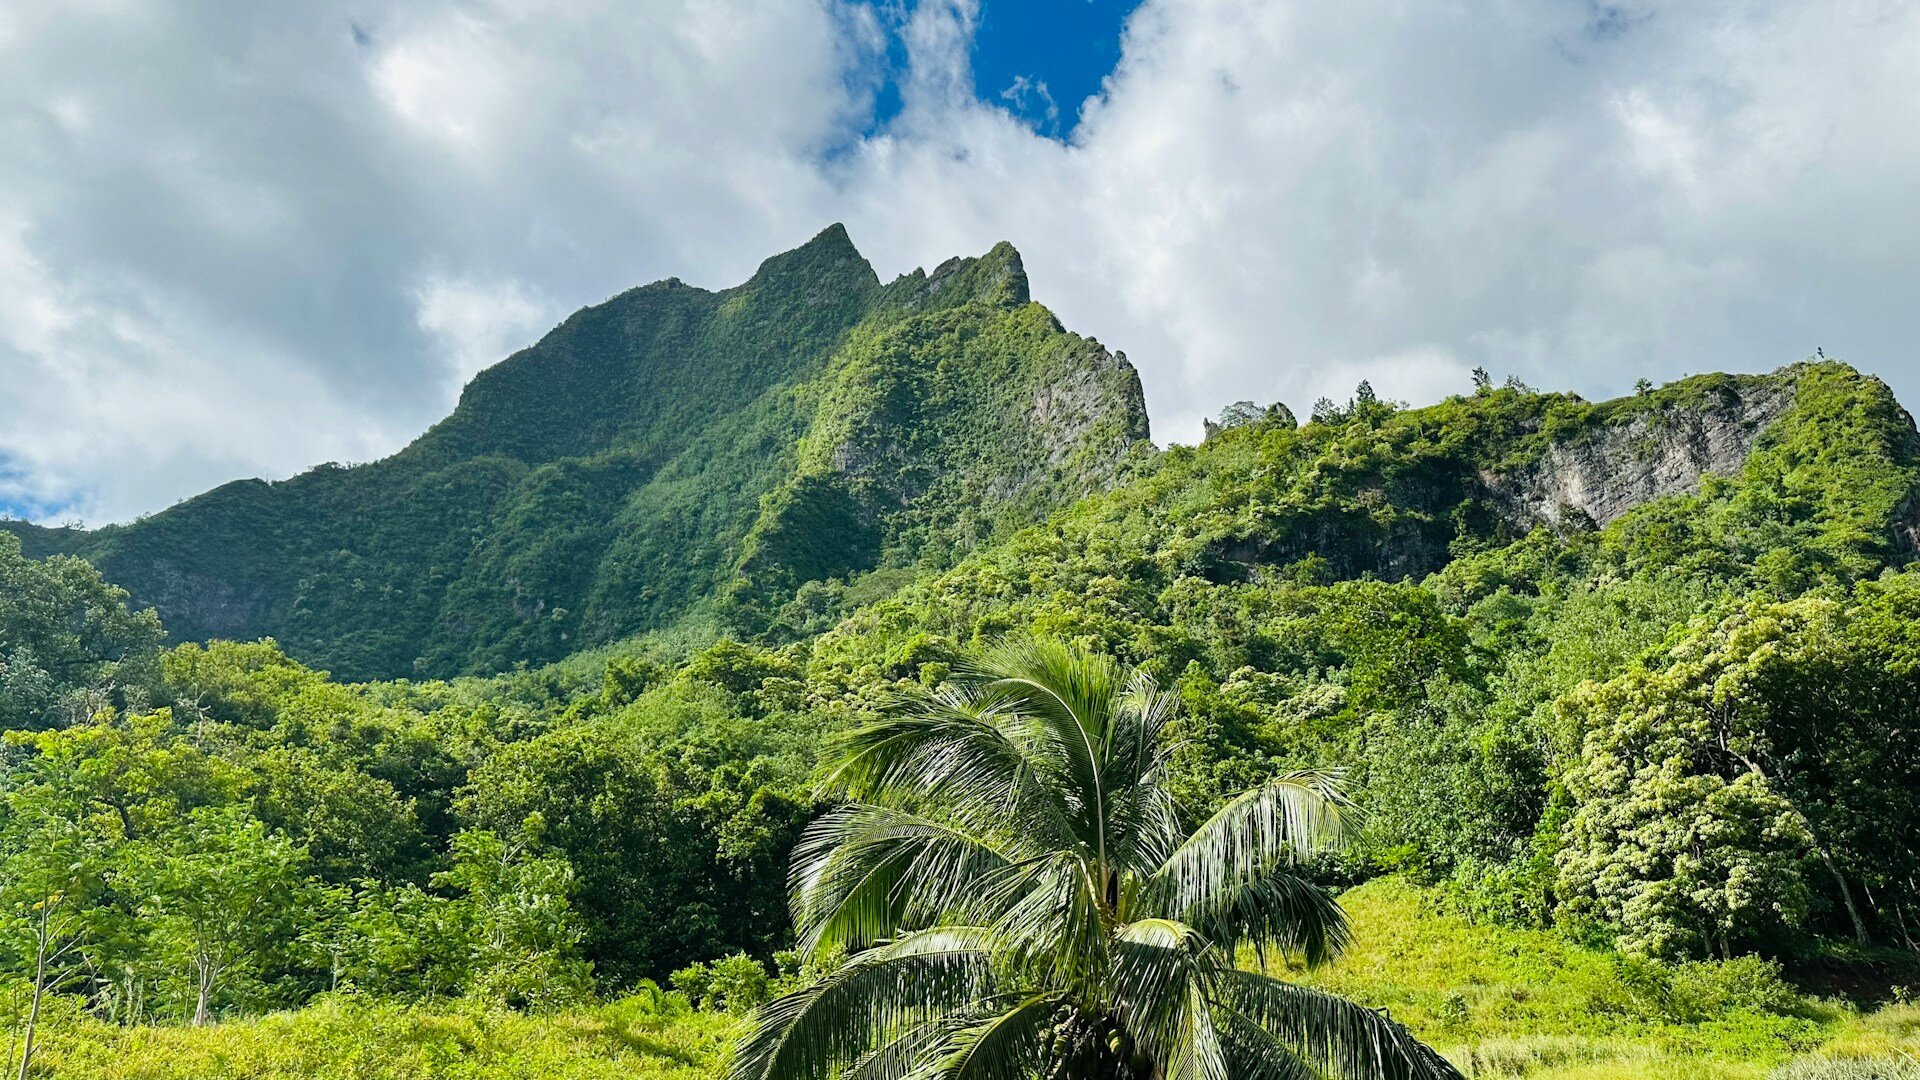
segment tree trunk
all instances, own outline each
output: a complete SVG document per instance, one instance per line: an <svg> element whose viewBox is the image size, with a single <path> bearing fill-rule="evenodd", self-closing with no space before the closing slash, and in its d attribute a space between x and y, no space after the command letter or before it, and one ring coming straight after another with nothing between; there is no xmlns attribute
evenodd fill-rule
<svg viewBox="0 0 1920 1080"><path fill-rule="evenodd" d="M1850 886L1845 876L1822 842L1811 821L1795 800L1787 799L1788 804L1806 834L1810 846L1835 881L1851 923L1856 942L1863 946L1871 944L1868 928L1856 903ZM1769 786L1773 786L1770 777L1755 759L1735 753L1727 748L1728 740L1723 732L1720 740L1722 749L1743 763L1748 770ZM1775 791L1784 798L1786 793Z"/></svg>
<svg viewBox="0 0 1920 1080"><path fill-rule="evenodd" d="M31 1003L24 1036L24 1043L18 1076L19 1080L27 1080L35 1045L37 1020L45 987L49 910L51 903L42 904L37 937L35 974Z"/></svg>
<svg viewBox="0 0 1920 1080"><path fill-rule="evenodd" d="M211 961L204 959L196 962L197 976L197 994L196 1005L192 1024L196 1027L206 1026L210 1021L210 1000L214 982L214 967Z"/></svg>
<svg viewBox="0 0 1920 1080"><path fill-rule="evenodd" d="M1863 946L1870 944L1870 936L1862 915L1857 906L1847 879L1823 845L1816 840L1811 845L1836 883L1851 923L1857 943ZM1809 838L1813 837L1811 823L1806 821L1805 815L1797 812L1808 832Z"/></svg>

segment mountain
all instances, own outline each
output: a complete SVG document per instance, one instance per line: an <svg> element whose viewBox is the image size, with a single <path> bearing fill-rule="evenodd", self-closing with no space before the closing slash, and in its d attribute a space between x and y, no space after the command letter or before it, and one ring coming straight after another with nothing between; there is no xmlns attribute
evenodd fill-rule
<svg viewBox="0 0 1920 1080"><path fill-rule="evenodd" d="M1496 594L1530 597L1646 580L1691 593L1689 603L1756 592L1783 598L1864 581L1920 557L1920 433L1884 383L1841 362L1800 363L1759 375L1702 374L1630 397L1595 403L1571 394L1491 387L1415 410L1365 399L1326 409L1303 427L1281 406L1211 434L1202 447L1174 447L1147 472L856 613L816 643L815 654L852 671L900 655L936 658L1022 625L1096 638L1125 653L1169 657L1174 672L1191 657L1212 654L1223 673L1312 647L1275 639L1266 627L1291 617L1269 609L1228 618L1220 610L1283 587L1415 583L1457 615ZM1362 612L1367 605L1348 592L1336 602Z"/></svg>
<svg viewBox="0 0 1920 1080"><path fill-rule="evenodd" d="M865 575L881 592L908 567L947 565L967 551L1114 481L1151 446L1139 379L1125 357L1068 331L1031 297L1019 254L1008 244L883 284L838 224L799 248L767 260L747 283L714 293L668 278L575 313L537 343L474 377L453 413L393 457L361 466L322 465L286 481L237 480L134 523L81 532L6 523L29 554L78 553L160 615L176 639L276 637L291 654L349 679L482 672L555 659L582 648L700 616L750 634L777 635Z"/></svg>

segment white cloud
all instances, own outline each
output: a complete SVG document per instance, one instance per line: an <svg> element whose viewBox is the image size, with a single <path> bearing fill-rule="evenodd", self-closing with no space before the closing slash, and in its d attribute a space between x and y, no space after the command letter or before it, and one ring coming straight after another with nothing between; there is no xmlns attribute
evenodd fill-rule
<svg viewBox="0 0 1920 1080"><path fill-rule="evenodd" d="M81 504L90 515L121 519L231 478L393 450L451 406L454 380L528 342L563 312L670 273L710 287L736 283L763 257L842 219L884 276L1012 239L1024 252L1036 291L1072 327L1126 351L1142 370L1160 438L1190 440L1225 401L1345 397L1363 376L1388 396L1424 400L1465 387L1471 366L1596 395L1708 368L1765 369L1823 348L1870 368L1919 399L1920 247L1920 9L1900 0L1746 0L1731 4L1500 0L1474 5L1148 0L1129 21L1121 64L1098 99L1058 104L1084 119L1065 144L974 98L967 58L978 0L923 0L903 25L912 54L900 117L864 136L895 8L844 0L409 0L243 6L203 1L114 9L79 2L31 5L0 21L0 351L0 500Z"/></svg>
<svg viewBox="0 0 1920 1080"><path fill-rule="evenodd" d="M559 318L554 304L525 284L517 281L487 282L456 280L430 276L416 292L418 326L437 341L449 374L449 385L454 393L477 372L533 342Z"/></svg>

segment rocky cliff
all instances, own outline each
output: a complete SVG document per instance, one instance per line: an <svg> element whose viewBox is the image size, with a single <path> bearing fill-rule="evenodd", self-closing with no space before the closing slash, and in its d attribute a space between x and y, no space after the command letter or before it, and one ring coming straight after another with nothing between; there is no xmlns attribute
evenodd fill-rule
<svg viewBox="0 0 1920 1080"><path fill-rule="evenodd" d="M1571 524L1573 518L1603 526L1638 506L1663 497L1697 491L1703 475L1738 476L1761 433L1793 406L1796 381L1792 369L1783 369L1772 378L1732 380L1689 401L1629 412L1614 423L1605 416L1547 447L1536 461L1508 471L1483 470L1481 480L1515 523Z"/></svg>
<svg viewBox="0 0 1920 1080"><path fill-rule="evenodd" d="M1566 535L1610 528L1610 543L1629 559L1654 559L1680 533L1712 532L1714 549L1762 552L1781 534L1820 532L1829 565L1782 568L1800 586L1806 578L1856 576L1912 555L1920 538L1920 436L1885 384L1838 362L1796 364L1764 375L1704 374L1619 400L1592 403L1573 395L1493 388L1410 411L1375 402L1351 406L1303 428L1248 408L1239 423L1214 427L1200 455L1239 471L1212 483L1245 505L1194 517L1203 523L1190 566L1212 581L1252 580L1276 567L1336 577L1418 578L1446 566L1461 553L1517 540L1540 526Z"/></svg>

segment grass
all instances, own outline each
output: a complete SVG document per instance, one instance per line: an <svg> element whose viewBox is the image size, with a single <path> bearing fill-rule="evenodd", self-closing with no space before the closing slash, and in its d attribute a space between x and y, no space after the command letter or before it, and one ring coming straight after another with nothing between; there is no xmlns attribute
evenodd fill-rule
<svg viewBox="0 0 1920 1080"><path fill-rule="evenodd" d="M1867 1015L1843 1003L1813 999L1791 989L1771 966L1753 959L1673 966L1652 964L1577 946L1552 933L1479 924L1450 908L1438 894L1398 879L1381 879L1352 890L1342 898L1355 925L1356 943L1340 960L1321 969L1291 976L1385 1009L1477 1078L1527 1078L1531 1080L1622 1080L1655 1076L1675 1080L1764 1080L1783 1068L1803 1069L1830 1058L1903 1062L1920 1053L1920 1008L1895 1005ZM1792 1080L1828 1080L1820 1073L1795 1071Z"/></svg>
<svg viewBox="0 0 1920 1080"><path fill-rule="evenodd" d="M202 1029L169 1026L124 1028L91 1021L63 1024L48 1033L36 1058L35 1075L74 1080L303 1080L325 1077L329 1080L526 1080L702 1080L713 1075L722 1049L738 1023L731 1017L672 1009L657 1011L646 998L628 998L605 1005L543 1017L480 1009L409 1007L332 999L296 1011L229 1022Z"/></svg>
<svg viewBox="0 0 1920 1080"><path fill-rule="evenodd" d="M1383 879L1352 890L1343 899L1355 923L1356 944L1339 962L1290 976L1386 1009L1480 1080L1920 1080L1920 1005L1892 1005L1872 1012L1799 994L1760 961L1663 966L1582 948L1549 933L1478 924L1449 908L1438 894L1401 880ZM118 1028L68 1014L48 1030L34 1075L72 1080L284 1080L313 1077L331 1080L520 1080L703 1080L713 1077L737 1019L688 1011L672 997L646 996L541 1017L452 1005L408 1007L333 996L304 1009L194 1029L177 1027Z"/></svg>

